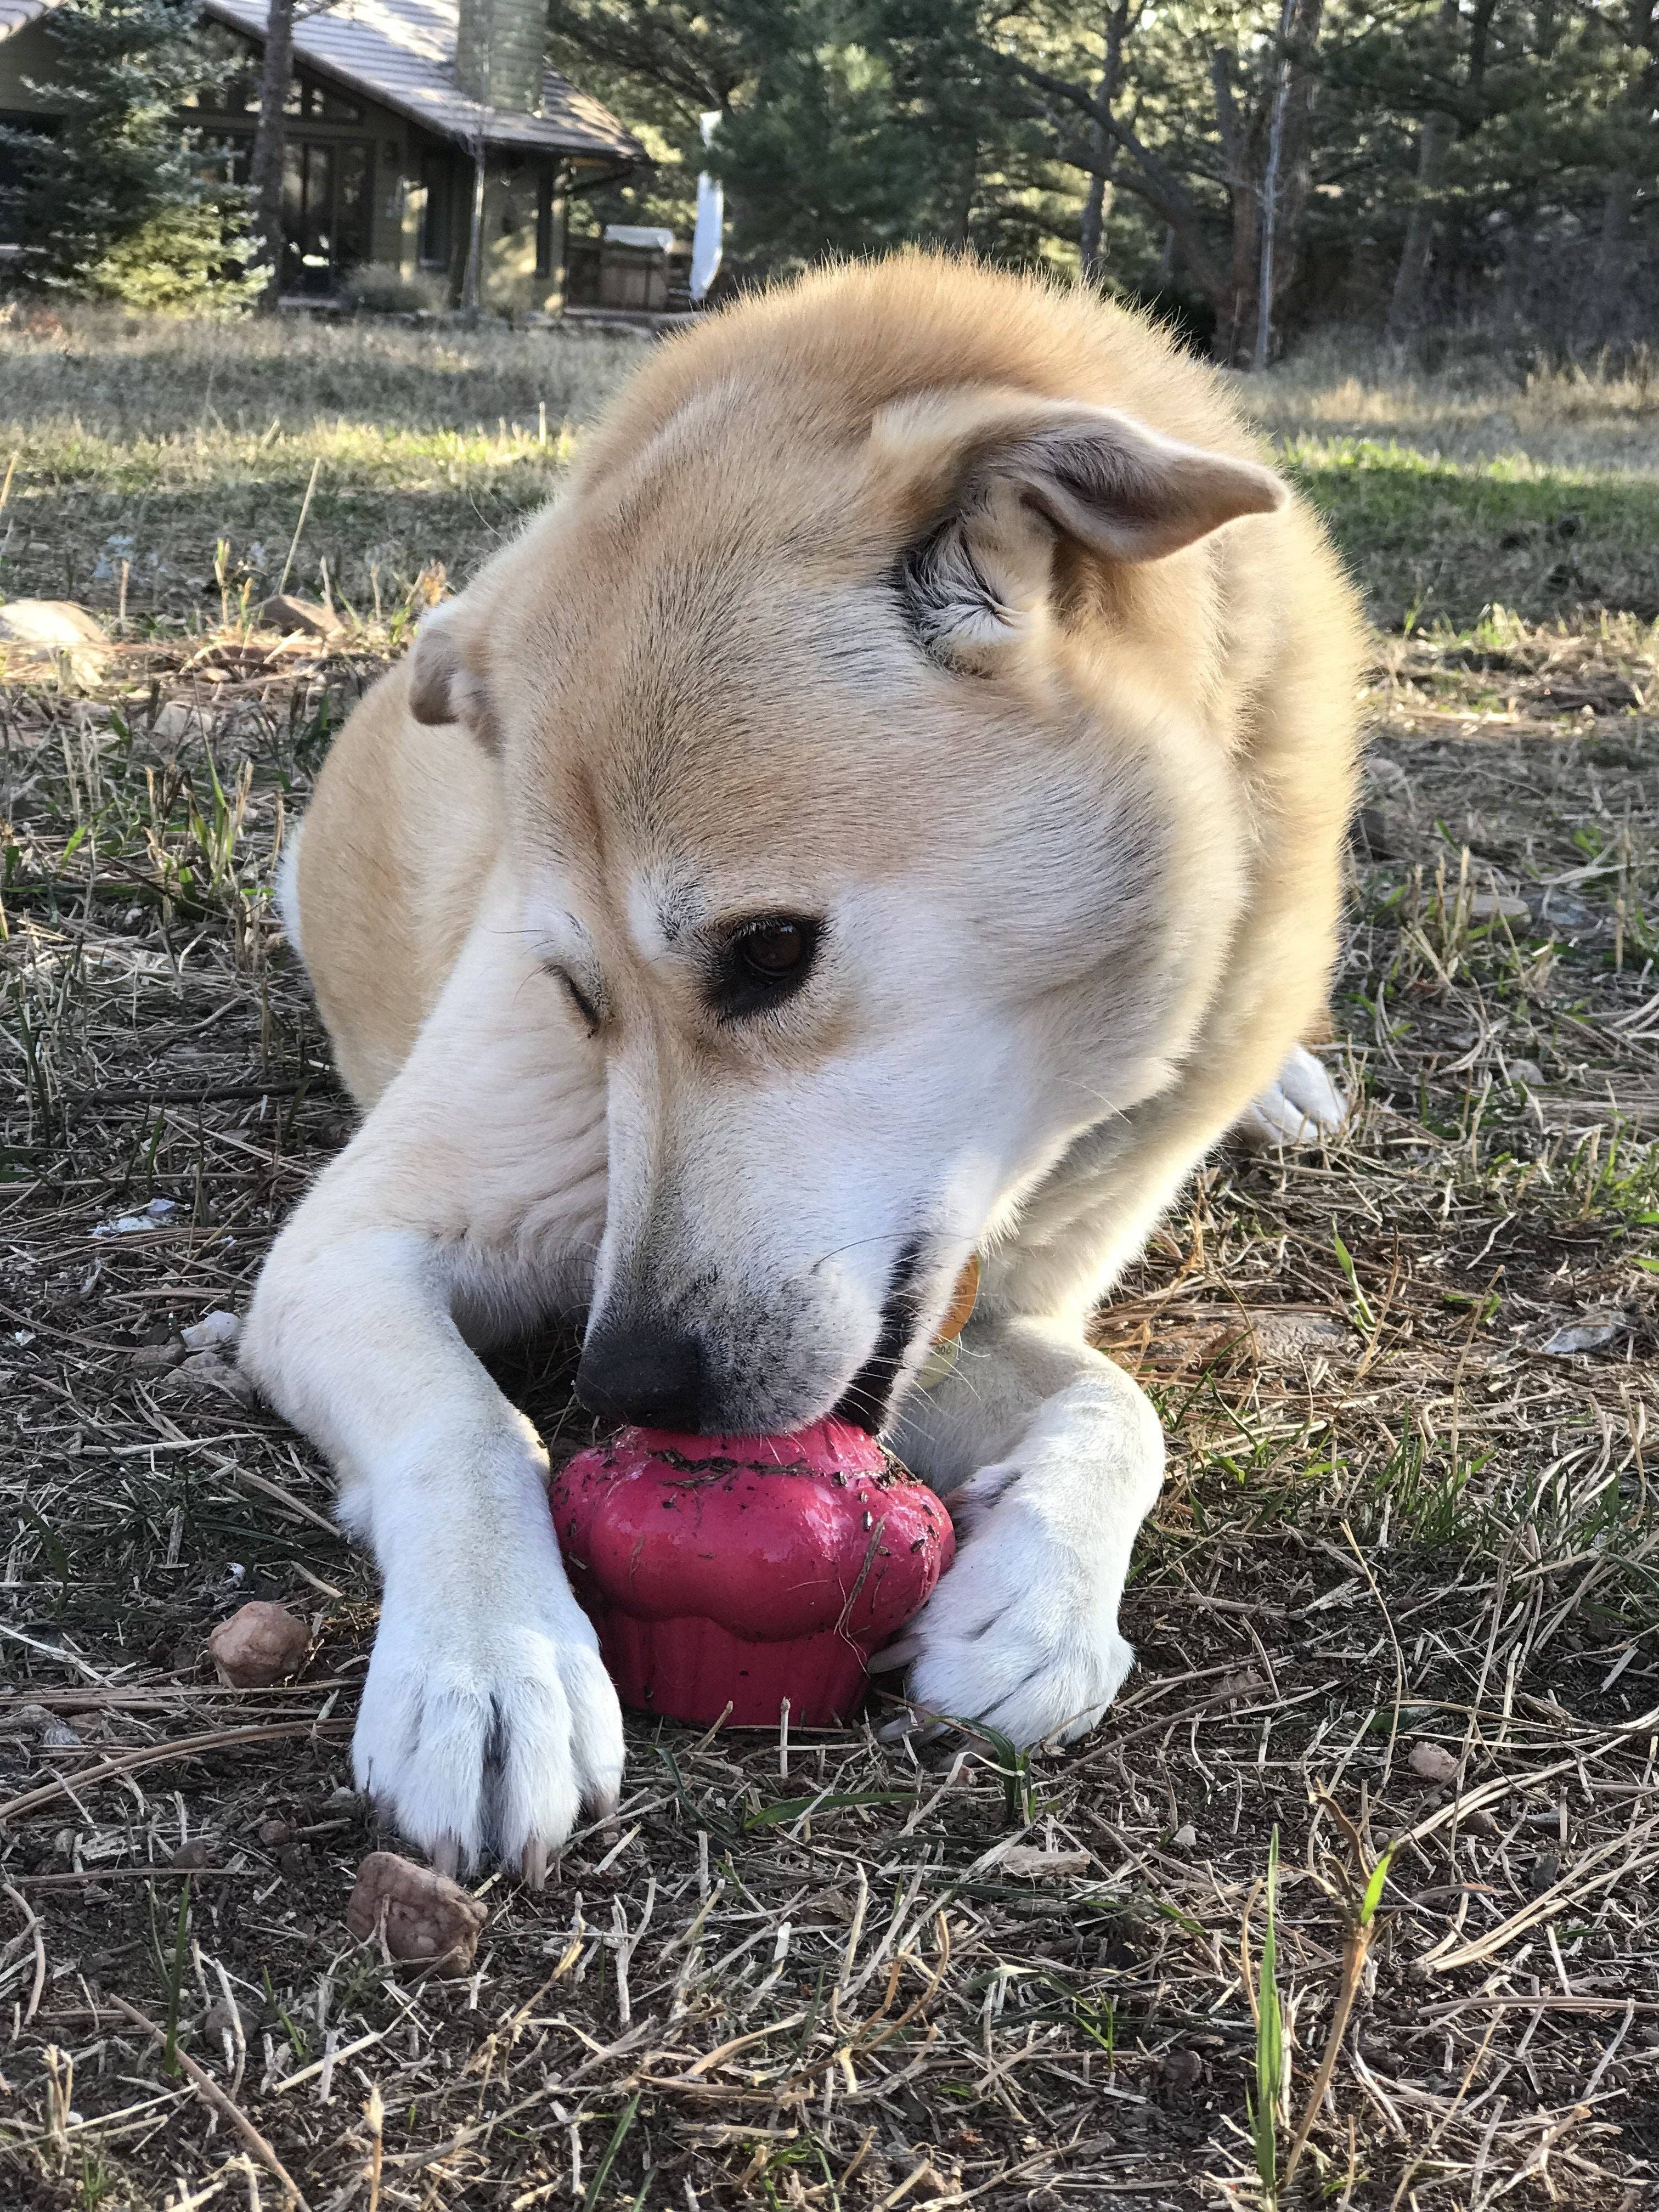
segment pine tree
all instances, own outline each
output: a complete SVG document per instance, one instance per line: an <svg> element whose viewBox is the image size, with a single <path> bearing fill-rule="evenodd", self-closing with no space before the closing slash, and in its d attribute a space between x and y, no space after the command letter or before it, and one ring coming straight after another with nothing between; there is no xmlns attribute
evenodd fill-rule
<svg viewBox="0 0 1659 2212"><path fill-rule="evenodd" d="M0 201L8 229L26 243L15 272L27 285L76 285L126 296L130 281L138 283L145 304L175 305L225 260L227 216L234 225L237 197L211 177L208 157L179 121L181 105L215 74L216 64L196 32L192 0L70 0L46 20L53 65L38 84L62 115L52 135L16 127L0 133L14 178ZM225 243L214 256L215 232Z"/></svg>

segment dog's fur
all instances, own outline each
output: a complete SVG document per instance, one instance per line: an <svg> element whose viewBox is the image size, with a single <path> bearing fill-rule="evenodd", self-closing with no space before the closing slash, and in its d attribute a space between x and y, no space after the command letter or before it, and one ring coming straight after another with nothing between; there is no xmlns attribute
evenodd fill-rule
<svg viewBox="0 0 1659 2212"><path fill-rule="evenodd" d="M964 1538L957 1564L902 1646L915 1704L1034 1741L1090 1727L1131 1663L1115 1621L1133 1536L1162 1480L1159 1423L1136 1386L1086 1343L1087 1317L1194 1164L1265 1091L1270 1135L1338 1110L1318 1065L1293 1049L1318 1016L1336 939L1340 842L1351 799L1360 623L1321 528L1266 467L1212 375L1127 312L970 266L914 256L830 274L711 319L652 356L586 445L570 490L422 629L412 655L358 708L319 779L286 903L362 1126L277 1240L251 1311L244 1357L264 1390L339 1466L344 1510L380 1559L386 1601L356 1735L358 1778L441 1859L496 1849L538 1871L587 1802L613 1801L623 1755L617 1702L562 1571L545 1502L546 1455L470 1347L556 1308L591 1310L580 1389L599 1407L726 1433L789 1428L847 1404L951 1500ZM733 932L775 915L820 927L805 985L735 1000ZM982 1295L949 1374L915 1382L960 1268L981 1251Z"/></svg>

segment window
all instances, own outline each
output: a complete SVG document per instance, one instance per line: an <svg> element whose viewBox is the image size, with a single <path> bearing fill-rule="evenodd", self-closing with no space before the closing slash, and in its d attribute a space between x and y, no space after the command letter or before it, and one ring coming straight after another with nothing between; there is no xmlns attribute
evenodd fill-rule
<svg viewBox="0 0 1659 2212"><path fill-rule="evenodd" d="M44 140L57 137L59 130L59 118L34 111L12 112L0 110L0 130L15 131ZM0 144L0 194L18 190L22 185L27 164L21 149ZM21 243L11 235L11 221L9 217L0 229L0 240L9 250Z"/></svg>
<svg viewBox="0 0 1659 2212"><path fill-rule="evenodd" d="M447 149L431 148L422 155L421 179L425 198L419 239L419 260L422 267L447 270L452 261L454 238L455 164Z"/></svg>
<svg viewBox="0 0 1659 2212"><path fill-rule="evenodd" d="M362 120L361 109L323 83L297 72L290 83L284 106L285 114L319 121L351 123Z"/></svg>
<svg viewBox="0 0 1659 2212"><path fill-rule="evenodd" d="M556 173L550 163L541 167L538 179L536 276L541 279L550 279L557 275L558 254Z"/></svg>
<svg viewBox="0 0 1659 2212"><path fill-rule="evenodd" d="M340 276L369 258L373 148L361 142L290 140L285 148L283 290L320 297L331 294Z"/></svg>

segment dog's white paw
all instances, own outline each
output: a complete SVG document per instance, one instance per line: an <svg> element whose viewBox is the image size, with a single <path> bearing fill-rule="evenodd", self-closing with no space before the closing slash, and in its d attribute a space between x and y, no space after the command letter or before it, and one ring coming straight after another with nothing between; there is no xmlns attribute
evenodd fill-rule
<svg viewBox="0 0 1659 2212"><path fill-rule="evenodd" d="M1234 1135L1251 1150L1264 1151L1315 1145L1340 1130L1348 1113L1348 1103L1316 1057L1300 1044L1294 1048L1274 1081L1249 1107L1236 1126Z"/></svg>
<svg viewBox="0 0 1659 2212"><path fill-rule="evenodd" d="M599 1816L615 1809L624 1753L620 1710L591 1625L568 1591L556 1553L526 1573L505 1569L496 1586L458 1595L453 1589L387 1589L353 1742L356 1781L403 1832L447 1872L493 1852L539 1887L548 1854L563 1844L585 1805Z"/></svg>
<svg viewBox="0 0 1659 2212"><path fill-rule="evenodd" d="M921 1713L981 1722L1020 1744L1078 1739L1097 1723L1131 1670L1134 1652L1116 1632L1122 1568L1106 1568L1099 1547L1055 1528L1053 1515L1013 1463L985 1469L951 1499L954 1513L971 1516L971 1531L927 1607L877 1663L883 1666L910 1665L907 1693ZM1115 1552L1126 1562L1134 1523Z"/></svg>

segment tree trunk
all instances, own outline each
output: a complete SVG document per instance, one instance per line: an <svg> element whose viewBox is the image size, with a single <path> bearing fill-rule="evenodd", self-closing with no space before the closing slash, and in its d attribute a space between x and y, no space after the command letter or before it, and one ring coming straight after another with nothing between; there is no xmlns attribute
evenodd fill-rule
<svg viewBox="0 0 1659 2212"><path fill-rule="evenodd" d="M1104 222L1108 204L1107 166L1111 149L1100 126L1097 125L1092 134L1089 182L1079 229L1079 252L1081 272L1085 283L1097 285L1104 268L1103 245Z"/></svg>
<svg viewBox="0 0 1659 2212"><path fill-rule="evenodd" d="M1285 160L1287 114L1292 91L1292 67L1289 48L1295 0L1284 0L1280 26L1280 48L1261 192L1261 237L1252 367L1257 373L1266 368L1271 356L1281 179Z"/></svg>
<svg viewBox="0 0 1659 2212"><path fill-rule="evenodd" d="M1111 204L1111 174L1118 149L1108 129L1121 78L1123 44L1128 25L1130 0L1118 0L1106 8L1104 21L1105 57L1095 97L1096 118L1091 129L1089 183L1079 232L1080 270L1086 283L1097 284L1104 270L1104 222Z"/></svg>
<svg viewBox="0 0 1659 2212"><path fill-rule="evenodd" d="M1417 176L1386 325L1386 336L1390 341L1405 342L1413 335L1422 322L1437 217L1438 188L1454 134L1451 117L1433 113L1425 119L1419 139Z"/></svg>
<svg viewBox="0 0 1659 2212"><path fill-rule="evenodd" d="M260 106L252 163L252 183L260 258L268 273L261 305L264 310L275 310L280 295L284 241L284 195L286 131L285 107L291 78L295 0L270 0L260 83Z"/></svg>
<svg viewBox="0 0 1659 2212"><path fill-rule="evenodd" d="M480 136L473 144L473 175L468 249L464 276L462 308L468 319L476 320L480 310L483 280L482 265L486 167L486 149Z"/></svg>
<svg viewBox="0 0 1659 2212"><path fill-rule="evenodd" d="M1629 252L1632 216L1637 186L1637 178L1627 169L1619 169L1608 178L1604 199L1595 276L1596 289L1595 330L1600 344L1616 344L1626 334L1628 322Z"/></svg>
<svg viewBox="0 0 1659 2212"><path fill-rule="evenodd" d="M1217 358L1229 366L1237 363L1244 343L1246 328L1252 319L1257 271L1257 228L1261 205L1249 171L1244 126L1233 94L1231 56L1219 47L1212 55L1212 82L1232 222L1231 252L1225 297L1216 301L1218 318L1213 349Z"/></svg>
<svg viewBox="0 0 1659 2212"><path fill-rule="evenodd" d="M1386 325L1386 337L1401 343L1410 339L1421 325L1438 208L1437 194L1455 133L1455 120L1449 112L1436 111L1425 116L1420 132L1414 188ZM1455 64L1460 0L1441 0L1435 31L1437 64L1449 77Z"/></svg>

